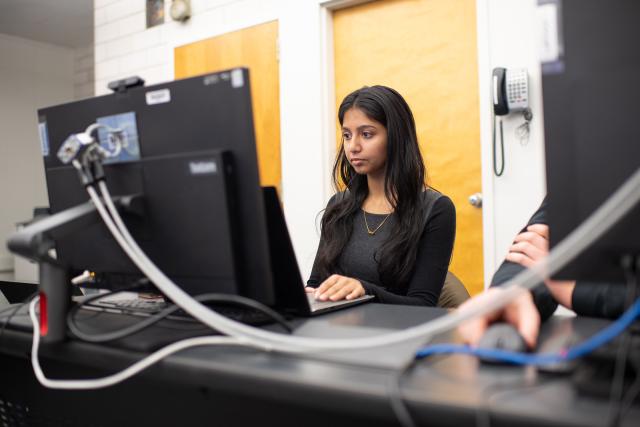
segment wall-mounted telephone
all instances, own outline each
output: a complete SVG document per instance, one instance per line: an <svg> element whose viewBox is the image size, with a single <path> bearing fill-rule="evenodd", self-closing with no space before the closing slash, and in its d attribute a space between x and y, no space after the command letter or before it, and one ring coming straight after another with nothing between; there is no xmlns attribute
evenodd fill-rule
<svg viewBox="0 0 640 427"><path fill-rule="evenodd" d="M500 116L515 112L523 111L528 108L528 78L526 69L516 69L494 68L492 85L494 114Z"/></svg>
<svg viewBox="0 0 640 427"><path fill-rule="evenodd" d="M496 156L496 116L502 116L517 112L522 112L525 122L516 129L516 132L521 141L528 138L529 128L529 123L533 117L529 105L529 90L527 70L523 68L517 69L509 69L497 67L493 69L492 78L492 100L494 116L493 137L493 148L494 172L498 177L502 175L504 171L504 142L502 120L499 122L502 159L500 171L497 167Z"/></svg>

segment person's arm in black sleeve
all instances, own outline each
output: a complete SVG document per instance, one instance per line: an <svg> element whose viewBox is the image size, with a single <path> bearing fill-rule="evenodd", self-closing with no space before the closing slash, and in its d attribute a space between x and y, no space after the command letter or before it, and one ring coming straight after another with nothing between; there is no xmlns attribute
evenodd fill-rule
<svg viewBox="0 0 640 427"><path fill-rule="evenodd" d="M531 290L534 302L534 303L540 314L542 322L546 320L553 314L557 307L557 303L548 289L543 283L541 283ZM494 275L490 285L490 287L499 286L511 279L524 270L526 269L519 264L507 261L504 261Z"/></svg>
<svg viewBox="0 0 640 427"><path fill-rule="evenodd" d="M626 303L626 287L622 284L600 283L577 281L572 296L572 309L579 315L594 317L600 317L614 319L618 317L624 312Z"/></svg>
<svg viewBox="0 0 640 427"><path fill-rule="evenodd" d="M310 276L307 282L307 286L316 288L321 284L324 278L320 277L320 273L317 265L318 261L318 254L321 248L324 243L323 235L321 232L320 240L318 246L318 250L317 250L312 269ZM325 211L336 202L336 195L333 195L330 199L326 206Z"/></svg>
<svg viewBox="0 0 640 427"><path fill-rule="evenodd" d="M382 303L429 306L436 306L448 269L455 239L456 221L455 207L452 201L446 196L441 196L434 204L430 217L420 238L413 275L408 285L406 296L394 293L374 284L360 280L367 294L376 296L377 301Z"/></svg>
<svg viewBox="0 0 640 427"><path fill-rule="evenodd" d="M551 293L543 283L542 283L531 290L534 302L540 314L542 321L548 319L556 309L558 305ZM501 265L494 275L491 282L490 287L499 286L511 279L524 270L526 268L516 263L510 262L505 260ZM532 216L527 224L521 231L525 231L528 226L535 224L547 224L546 214L547 208L547 198L545 197L537 211Z"/></svg>

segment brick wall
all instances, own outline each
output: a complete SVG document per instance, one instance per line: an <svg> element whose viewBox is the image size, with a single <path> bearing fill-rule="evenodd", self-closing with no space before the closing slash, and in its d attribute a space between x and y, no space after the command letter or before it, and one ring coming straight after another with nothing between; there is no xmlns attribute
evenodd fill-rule
<svg viewBox="0 0 640 427"><path fill-rule="evenodd" d="M94 0L95 36L95 94L109 93L106 87L110 81L134 75L138 75L145 79L147 85L173 79L173 50L181 41L187 43L242 28L251 25L277 18L277 11L282 1L278 0L192 0L192 17L186 24L173 21L169 14L170 0L165 0L165 24L146 29L145 0Z"/></svg>
<svg viewBox="0 0 640 427"><path fill-rule="evenodd" d="M74 98L77 100L94 96L95 84L94 57L94 48L92 44L83 48L78 48L74 50Z"/></svg>

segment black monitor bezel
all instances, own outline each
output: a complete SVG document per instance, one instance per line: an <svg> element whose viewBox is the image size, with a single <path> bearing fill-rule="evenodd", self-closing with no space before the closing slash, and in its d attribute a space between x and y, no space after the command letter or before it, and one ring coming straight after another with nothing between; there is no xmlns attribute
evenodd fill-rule
<svg viewBox="0 0 640 427"><path fill-rule="evenodd" d="M105 166L107 178L128 173L136 176L145 172L135 170L148 159L214 150L231 152L234 168L233 178L235 190L230 202L236 204L239 253L237 257L237 290L239 294L272 305L274 298L263 200L260 186L249 79L249 71L245 68L238 68L145 87L134 87L126 91L59 105L38 110L39 123L46 123L49 140L44 158L45 172L51 210L55 213L88 200L77 177L59 179L56 175L72 175L69 165L63 165L55 155L59 147L69 134L82 131L99 117L135 111L136 115L142 162ZM106 249L106 256L119 258L119 271L102 271L115 281L125 280L139 272L118 248L118 254L113 244ZM59 260L75 270L84 268L75 261L79 252L88 251L90 246L79 247L77 238L73 247L60 241ZM150 101L149 94L169 93L168 102ZM192 221L216 221L203 212L201 217ZM197 292L187 286L186 291L193 294L200 293L200 286ZM108 236L108 231L101 224L103 236ZM215 285L208 292L216 292Z"/></svg>
<svg viewBox="0 0 640 427"><path fill-rule="evenodd" d="M640 129L636 124L637 100L640 96L640 86L637 82L640 71L640 51L630 48L629 41L640 38L640 29L635 18L640 15L640 3L626 0L617 1L615 5L608 2L567 0L563 2L559 20L563 53L553 67L542 66L542 77L548 199L548 218L550 229L550 244L553 248L587 218L640 167ZM606 234L555 275L555 279L625 283L625 277L621 262L624 255L640 255L640 206L636 206Z"/></svg>

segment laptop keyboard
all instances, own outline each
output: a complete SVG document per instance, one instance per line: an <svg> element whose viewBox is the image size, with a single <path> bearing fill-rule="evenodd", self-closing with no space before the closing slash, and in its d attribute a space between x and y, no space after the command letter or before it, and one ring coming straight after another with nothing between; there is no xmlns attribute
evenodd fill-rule
<svg viewBox="0 0 640 427"><path fill-rule="evenodd" d="M351 305L362 300L366 300L372 298L371 296L367 295L357 298L353 300L325 301L316 300L312 293L306 293L308 302L312 312L324 309L324 308L335 307L343 305Z"/></svg>

